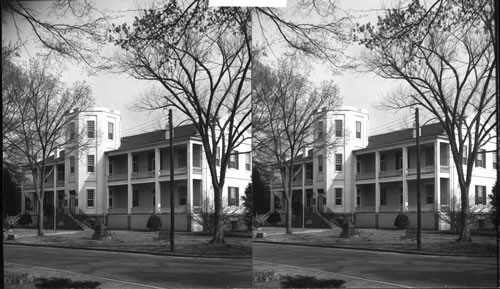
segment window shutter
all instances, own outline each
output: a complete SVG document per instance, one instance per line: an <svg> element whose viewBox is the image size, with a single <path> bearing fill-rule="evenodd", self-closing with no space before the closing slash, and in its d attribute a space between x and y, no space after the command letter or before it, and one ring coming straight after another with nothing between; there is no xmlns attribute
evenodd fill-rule
<svg viewBox="0 0 500 289"><path fill-rule="evenodd" d="M235 189L235 205L238 206L239 206L239 189L237 186Z"/></svg>
<svg viewBox="0 0 500 289"><path fill-rule="evenodd" d="M478 186L475 186L475 204L478 204Z"/></svg>

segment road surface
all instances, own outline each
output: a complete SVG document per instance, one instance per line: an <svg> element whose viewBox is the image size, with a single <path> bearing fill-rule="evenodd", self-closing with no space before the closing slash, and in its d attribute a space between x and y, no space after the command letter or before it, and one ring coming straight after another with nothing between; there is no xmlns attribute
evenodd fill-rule
<svg viewBox="0 0 500 289"><path fill-rule="evenodd" d="M149 255L69 249L4 245L4 257L5 267L8 268L9 263L41 267L61 270L122 281L125 288L133 288L131 284L142 284L162 288L180 288L184 287L195 288L206 288L213 287L218 288L251 287L252 281L252 259L230 259L218 258L214 259L202 258L191 258Z"/></svg>
<svg viewBox="0 0 500 289"><path fill-rule="evenodd" d="M368 251L310 247L287 245L276 245L253 242L253 250L254 268L260 264L272 264L291 268L304 268L316 270L320 272L329 272L341 274L347 277L351 276L376 283L391 285L390 287L479 287L496 287L496 259L492 257L483 258L473 257L449 257L391 253Z"/></svg>

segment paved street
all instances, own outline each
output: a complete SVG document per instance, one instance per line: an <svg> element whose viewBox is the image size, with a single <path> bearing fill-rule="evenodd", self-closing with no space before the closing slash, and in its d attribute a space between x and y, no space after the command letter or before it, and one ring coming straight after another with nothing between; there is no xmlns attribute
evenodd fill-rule
<svg viewBox="0 0 500 289"><path fill-rule="evenodd" d="M164 288L177 288L181 287L198 288L214 287L218 288L251 287L252 282L251 278L252 266L252 259L227 259L189 258L147 255L93 251L72 249L66 249L4 245L4 261L8 269L8 263L22 264L34 266L45 267L135 283ZM127 286L125 282L123 288L134 288Z"/></svg>
<svg viewBox="0 0 500 289"><path fill-rule="evenodd" d="M253 242L253 258L257 267L261 261L265 264L278 264L282 266L287 266L291 269L298 268L306 268L326 272L330 272L371 280L375 285L379 280L381 285L386 282L393 287L496 287L496 258L454 257L428 256L354 250L266 244Z"/></svg>

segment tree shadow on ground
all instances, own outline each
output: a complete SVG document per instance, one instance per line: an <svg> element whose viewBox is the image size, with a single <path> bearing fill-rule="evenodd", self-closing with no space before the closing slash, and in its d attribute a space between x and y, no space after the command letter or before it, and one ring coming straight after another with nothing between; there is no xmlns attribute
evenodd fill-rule
<svg viewBox="0 0 500 289"><path fill-rule="evenodd" d="M281 285L285 288L346 288L342 285L347 281L336 279L318 279L312 276L304 276L298 275L296 276L284 276L282 282L281 280Z"/></svg>
<svg viewBox="0 0 500 289"><path fill-rule="evenodd" d="M73 281L67 278L59 278L53 277L49 279L45 278L41 278L37 280L36 287L39 288L65 288L94 289L98 287L102 283L95 281Z"/></svg>

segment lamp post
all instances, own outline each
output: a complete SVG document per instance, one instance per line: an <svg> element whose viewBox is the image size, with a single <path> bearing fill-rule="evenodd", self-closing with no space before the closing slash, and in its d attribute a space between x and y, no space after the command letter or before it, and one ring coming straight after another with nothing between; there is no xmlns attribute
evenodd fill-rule
<svg viewBox="0 0 500 289"><path fill-rule="evenodd" d="M169 122L169 128L170 162L170 211L171 215L170 222L170 248L172 253L174 250L174 227L175 221L174 190L174 166L173 155L174 157L173 148L173 134L172 113L172 109L169 109L169 116L168 114Z"/></svg>

